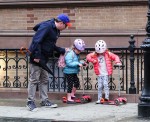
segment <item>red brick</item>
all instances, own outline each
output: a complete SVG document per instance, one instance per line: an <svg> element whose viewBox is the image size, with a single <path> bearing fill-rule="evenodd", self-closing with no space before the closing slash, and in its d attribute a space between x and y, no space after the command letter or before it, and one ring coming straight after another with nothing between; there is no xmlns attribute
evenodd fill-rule
<svg viewBox="0 0 150 122"><path fill-rule="evenodd" d="M31 21L27 21L27 23L34 23L34 21L30 20Z"/></svg>
<svg viewBox="0 0 150 122"><path fill-rule="evenodd" d="M27 30L33 30L33 27L27 27Z"/></svg>
<svg viewBox="0 0 150 122"><path fill-rule="evenodd" d="M34 17L34 14L27 14L27 17Z"/></svg>
<svg viewBox="0 0 150 122"><path fill-rule="evenodd" d="M63 13L70 13L70 10L63 10Z"/></svg>

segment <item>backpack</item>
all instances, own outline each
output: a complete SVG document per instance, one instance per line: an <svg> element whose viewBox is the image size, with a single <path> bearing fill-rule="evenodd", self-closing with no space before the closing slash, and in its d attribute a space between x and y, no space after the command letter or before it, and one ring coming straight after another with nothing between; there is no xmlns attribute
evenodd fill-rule
<svg viewBox="0 0 150 122"><path fill-rule="evenodd" d="M64 68L66 65L65 60L65 56L68 55L66 54L72 50L67 51L64 55L60 55L59 59L58 60L58 67L60 68ZM73 57L74 57L74 56L73 55Z"/></svg>
<svg viewBox="0 0 150 122"><path fill-rule="evenodd" d="M64 68L66 65L65 60L65 56L66 54L62 55L61 54L58 60L58 67L60 68Z"/></svg>

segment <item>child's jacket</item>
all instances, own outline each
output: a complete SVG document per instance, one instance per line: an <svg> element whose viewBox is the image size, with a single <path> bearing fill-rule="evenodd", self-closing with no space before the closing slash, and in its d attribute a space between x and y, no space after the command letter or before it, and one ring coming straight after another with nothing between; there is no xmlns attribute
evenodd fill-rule
<svg viewBox="0 0 150 122"><path fill-rule="evenodd" d="M79 63L79 55L78 55L72 50L68 52L65 57L65 61L66 65L63 70L64 73L67 74L75 74L79 73L80 69L79 68L80 61Z"/></svg>
<svg viewBox="0 0 150 122"><path fill-rule="evenodd" d="M105 58L107 71L109 76L110 75L111 75L113 71L112 62L113 61L115 61L115 63L120 63L120 60L118 56L113 53L112 53L108 51L107 51L103 53ZM101 74L99 70L99 66L100 68L98 60L98 55L94 52L89 54L86 56L87 61L91 62L91 64L92 62L94 66L94 70L96 75L100 75ZM96 60L96 63L93 63L94 60Z"/></svg>

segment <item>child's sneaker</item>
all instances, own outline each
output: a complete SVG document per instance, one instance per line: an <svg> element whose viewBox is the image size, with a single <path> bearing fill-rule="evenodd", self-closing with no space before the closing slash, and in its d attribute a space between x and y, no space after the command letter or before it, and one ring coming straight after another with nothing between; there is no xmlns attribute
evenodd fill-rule
<svg viewBox="0 0 150 122"><path fill-rule="evenodd" d="M96 101L96 104L103 104L105 102L103 98L99 99L101 100Z"/></svg>
<svg viewBox="0 0 150 122"><path fill-rule="evenodd" d="M95 102L97 103L95 104L101 104L101 101L99 100Z"/></svg>
<svg viewBox="0 0 150 122"><path fill-rule="evenodd" d="M29 110L32 111L37 111L37 108L34 102L35 101L28 100L27 103L27 105L26 105Z"/></svg>
<svg viewBox="0 0 150 122"><path fill-rule="evenodd" d="M68 101L65 103L70 104L76 104L76 102L74 101Z"/></svg>
<svg viewBox="0 0 150 122"><path fill-rule="evenodd" d="M104 101L107 102L110 100L106 98L105 97Z"/></svg>
<svg viewBox="0 0 150 122"><path fill-rule="evenodd" d="M45 107L56 108L58 107L57 104L51 103L47 98L44 102L43 100L40 104L42 104L40 105L44 107L45 105Z"/></svg>

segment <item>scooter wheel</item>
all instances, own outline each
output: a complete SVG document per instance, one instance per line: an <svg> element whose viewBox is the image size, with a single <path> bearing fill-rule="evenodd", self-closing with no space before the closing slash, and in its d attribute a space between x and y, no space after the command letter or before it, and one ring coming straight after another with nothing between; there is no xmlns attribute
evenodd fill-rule
<svg viewBox="0 0 150 122"><path fill-rule="evenodd" d="M116 106L120 105L120 101L117 99L115 100L114 101L114 102Z"/></svg>
<svg viewBox="0 0 150 122"><path fill-rule="evenodd" d="M127 98L125 98L124 99L127 103Z"/></svg>
<svg viewBox="0 0 150 122"><path fill-rule="evenodd" d="M127 103L127 99L125 97L123 100L123 104L126 104Z"/></svg>
<svg viewBox="0 0 150 122"><path fill-rule="evenodd" d="M80 99L81 103L85 103L85 99L83 98Z"/></svg>
<svg viewBox="0 0 150 122"><path fill-rule="evenodd" d="M88 102L91 102L92 101L91 98L88 98Z"/></svg>
<svg viewBox="0 0 150 122"><path fill-rule="evenodd" d="M85 98L85 103L88 103L89 102L88 97L86 100Z"/></svg>
<svg viewBox="0 0 150 122"><path fill-rule="evenodd" d="M88 103L88 98L84 98L84 103Z"/></svg>

